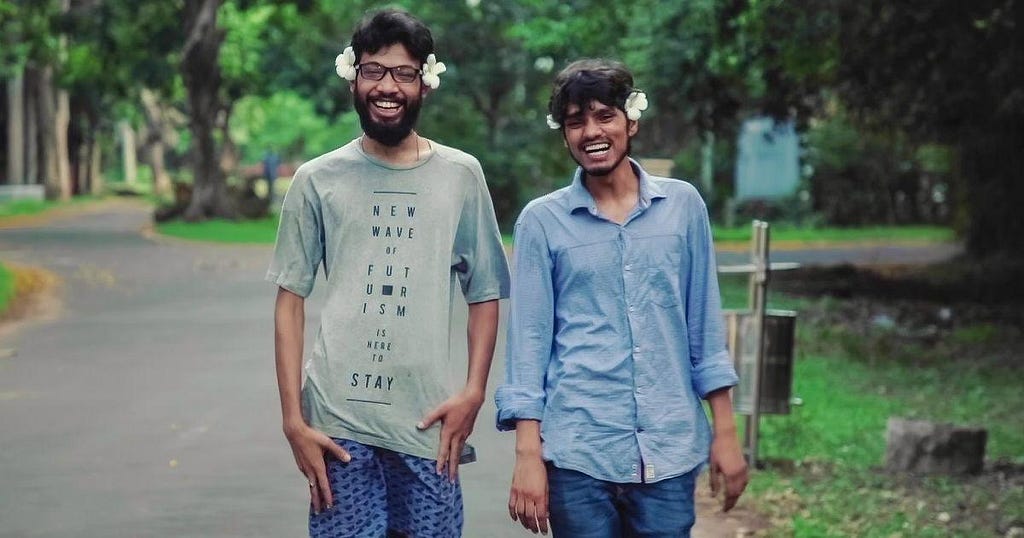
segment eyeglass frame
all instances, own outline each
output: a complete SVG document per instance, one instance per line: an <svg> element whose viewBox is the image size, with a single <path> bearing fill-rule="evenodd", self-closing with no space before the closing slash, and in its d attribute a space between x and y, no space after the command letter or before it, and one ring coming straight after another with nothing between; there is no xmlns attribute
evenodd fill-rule
<svg viewBox="0 0 1024 538"><path fill-rule="evenodd" d="M390 67L385 66L377 62L365 62L355 66L359 76L365 80L376 82L383 80L386 76L390 74L393 80L399 84L408 84L413 82L418 78L422 76L422 70L409 65L401 65ZM365 75L363 69L364 66L379 66L383 71L379 79L370 78ZM396 76L396 72L400 69L408 69L414 71L415 73L410 80L406 81L399 80Z"/></svg>

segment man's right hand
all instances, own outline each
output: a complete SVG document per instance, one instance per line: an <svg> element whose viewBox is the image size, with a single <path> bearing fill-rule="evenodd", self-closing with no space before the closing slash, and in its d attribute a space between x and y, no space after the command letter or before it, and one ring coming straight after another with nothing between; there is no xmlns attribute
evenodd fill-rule
<svg viewBox="0 0 1024 538"><path fill-rule="evenodd" d="M333 457L346 463L351 460L351 456L328 436L321 432L305 424L285 428L285 435L290 445L299 470L308 480L311 502L315 513L319 513L325 509L329 509L334 505L329 481L326 470L326 457Z"/></svg>
<svg viewBox="0 0 1024 538"><path fill-rule="evenodd" d="M535 533L539 532L546 535L548 531L548 484L545 464L539 453L535 454L517 454L509 500L509 512L513 521L518 521L527 529Z"/></svg>

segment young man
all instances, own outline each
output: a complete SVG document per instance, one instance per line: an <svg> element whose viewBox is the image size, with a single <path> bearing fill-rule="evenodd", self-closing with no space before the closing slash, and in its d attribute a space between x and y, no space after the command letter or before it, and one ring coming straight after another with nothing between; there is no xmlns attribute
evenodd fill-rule
<svg viewBox="0 0 1024 538"><path fill-rule="evenodd" d="M299 469L308 482L311 505L309 525L310 536L353 537L380 536L459 537L463 518L457 466L472 457L466 441L483 400L497 331L498 299L508 296L508 269L490 198L479 162L469 155L421 137L413 128L422 102L444 68L434 57L431 32L419 21L403 11L385 10L368 16L357 26L349 48L336 61L337 73L348 80L364 134L340 148L300 166L284 200L276 247L267 279L279 286L275 310L277 371L285 434ZM468 374L463 387L449 357L449 327L457 287L469 305L468 336ZM304 306L321 263L326 277L326 302L302 383Z"/></svg>
<svg viewBox="0 0 1024 538"><path fill-rule="evenodd" d="M570 155L579 165L571 185L529 203L520 215L515 230L512 297L508 336L506 382L497 392L498 428L516 430L516 459L509 501L510 516L532 531L547 533L549 521L556 537L687 537L694 522L694 480L703 462L710 458L713 491L724 474L726 511L733 506L747 483L747 469L737 439L728 389L738 381L724 344L714 253L706 207L694 188L683 181L651 176L629 157L630 143L647 102L645 95L634 88L632 76L622 63L585 59L570 65L557 76L549 105L549 125L560 130ZM713 437L700 398L707 399L714 417Z"/></svg>

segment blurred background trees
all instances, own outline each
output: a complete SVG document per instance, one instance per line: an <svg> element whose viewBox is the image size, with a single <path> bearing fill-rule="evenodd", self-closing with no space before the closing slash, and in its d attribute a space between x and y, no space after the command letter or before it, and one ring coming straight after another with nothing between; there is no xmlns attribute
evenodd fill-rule
<svg viewBox="0 0 1024 538"><path fill-rule="evenodd" d="M795 125L801 144L801 184L793 198L737 207L738 215L763 214L834 225L933 223L956 225L974 254L991 255L1021 253L1024 225L1014 214L1024 199L1021 128L1024 118L1020 0L913 0L908 2L817 0L639 0L611 3L588 0L465 0L409 1L392 2L409 9L433 27L439 58L449 66L440 89L428 97L419 129L424 135L475 154L484 164L501 223L508 227L528 199L565 184L572 167L557 134L544 123L551 78L576 58L603 56L626 61L652 102L634 145L634 156L672 160L673 174L698 184L719 219L731 209L738 136L744 120L765 115ZM192 220L259 215L270 203L252 203L262 157L272 153L282 158L285 176L297 163L345 143L360 132L346 84L333 74L333 57L343 49L358 18L381 2L355 0L0 0L0 77L3 83L1 184L40 183L52 199L111 190L147 190L176 202L177 211L164 214Z"/></svg>

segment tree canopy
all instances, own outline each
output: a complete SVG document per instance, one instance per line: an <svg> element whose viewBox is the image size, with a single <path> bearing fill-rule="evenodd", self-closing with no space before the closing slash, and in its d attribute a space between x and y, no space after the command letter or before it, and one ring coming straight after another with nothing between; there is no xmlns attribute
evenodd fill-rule
<svg viewBox="0 0 1024 538"><path fill-rule="evenodd" d="M447 0L388 2L409 9L433 29L440 59L449 66L440 89L430 95L419 126L425 135L475 154L484 166L500 218L507 226L529 198L564 184L572 167L557 134L544 123L550 82L558 69L581 57L612 57L628 64L652 103L633 148L636 156L669 158L690 167L674 175L694 179L697 147L715 151L719 183L729 191L729 156L742 120L760 114L793 121L806 136L808 162L828 163L808 178L811 193L833 197L854 189L876 189L859 178L882 175L883 198L920 192L904 187L931 165L920 161L921 148L947 148L955 213L971 251L982 254L1019 250L1024 232L1012 215L1024 198L1019 180L1023 98L1019 0L864 2L829 0L637 0L625 4L592 0ZM77 145L93 139L110 154L118 123L134 125L149 147L165 147L178 180L192 180L189 219L236 215L227 187L240 168L272 150L290 161L302 160L343 143L358 130L346 84L333 75L333 58L345 45L355 24L366 11L386 4L370 0L0 0L0 75L14 97L22 72L33 85L33 69L51 69L53 87L70 93L72 145L67 152L74 163L81 153ZM849 131L851 144L827 138ZM865 167L857 159L878 159L881 166ZM826 150L846 159L817 159ZM838 207L838 202L824 200L816 207ZM15 118L11 96L5 118ZM868 196L863 207L881 202Z"/></svg>

